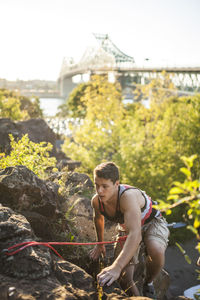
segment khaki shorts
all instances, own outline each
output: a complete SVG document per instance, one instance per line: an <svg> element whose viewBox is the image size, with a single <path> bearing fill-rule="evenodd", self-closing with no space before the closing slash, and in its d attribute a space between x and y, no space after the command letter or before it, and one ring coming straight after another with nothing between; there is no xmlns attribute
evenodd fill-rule
<svg viewBox="0 0 200 300"><path fill-rule="evenodd" d="M142 232L144 243L147 243L148 240L154 240L158 241L166 250L166 248L168 244L169 230L167 226L167 223L164 217L155 217L152 221L146 224L142 227Z"/></svg>
<svg viewBox="0 0 200 300"><path fill-rule="evenodd" d="M166 250L167 244L168 246L169 229L167 228L167 224L166 220L162 217L155 217L153 220L143 226L142 227L142 239L145 243L149 241L147 240L154 240L158 241ZM115 245L115 249L114 258L118 256L122 249L125 242L125 240L119 241L120 239L122 237L128 234L124 231L119 231L118 236L117 234L116 238L119 242ZM142 244L142 242L141 242L134 255L130 261L129 264L136 264L139 262L138 258L140 249Z"/></svg>

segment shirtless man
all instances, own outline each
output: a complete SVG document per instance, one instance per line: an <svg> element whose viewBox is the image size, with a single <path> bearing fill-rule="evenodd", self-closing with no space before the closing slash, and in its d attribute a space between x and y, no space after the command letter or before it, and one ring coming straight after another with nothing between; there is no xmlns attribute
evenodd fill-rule
<svg viewBox="0 0 200 300"><path fill-rule="evenodd" d="M147 270L147 276L144 288L143 295L155 299L156 296L153 285L153 281L164 266L165 256L165 250L167 246L169 231L164 220L159 211L152 208L152 199L144 192L139 189L119 183L119 171L117 166L112 161L98 165L94 170L94 181L96 189L96 193L91 201L94 213L94 222L98 241L101 242L104 240L104 217L114 222L118 223L119 236L128 235L122 248L117 242L116 251L116 257L112 265L103 269L96 277L101 287L107 284L109 287L114 281L119 279L119 283L129 296L139 296L138 290L133 280L133 277L135 265L138 261L138 254L142 238L147 248L148 255ZM90 252L90 257L96 261L101 254L105 255L105 245L96 245Z"/></svg>

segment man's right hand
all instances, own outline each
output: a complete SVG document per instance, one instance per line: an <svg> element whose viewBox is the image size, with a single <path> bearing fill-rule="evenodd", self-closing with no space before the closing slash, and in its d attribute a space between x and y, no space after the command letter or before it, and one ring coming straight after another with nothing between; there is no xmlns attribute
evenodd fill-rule
<svg viewBox="0 0 200 300"><path fill-rule="evenodd" d="M104 257L106 253L105 246L103 245L97 245L90 251L89 255L90 253L90 258L95 261L96 260L98 259L101 254L102 253Z"/></svg>

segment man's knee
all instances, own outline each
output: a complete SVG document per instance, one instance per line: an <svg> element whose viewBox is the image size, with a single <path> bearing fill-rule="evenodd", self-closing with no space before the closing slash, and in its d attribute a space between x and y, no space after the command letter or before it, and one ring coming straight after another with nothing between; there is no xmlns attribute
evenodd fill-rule
<svg viewBox="0 0 200 300"><path fill-rule="evenodd" d="M158 241L154 240L149 240L146 244L147 253L151 260L163 263L163 262L165 258L165 246L159 243Z"/></svg>

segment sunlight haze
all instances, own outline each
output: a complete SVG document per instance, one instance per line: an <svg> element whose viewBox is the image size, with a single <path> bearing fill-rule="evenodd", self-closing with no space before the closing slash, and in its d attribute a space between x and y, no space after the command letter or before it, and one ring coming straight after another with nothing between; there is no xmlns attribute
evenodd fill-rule
<svg viewBox="0 0 200 300"><path fill-rule="evenodd" d="M200 0L194 0L89 0L0 0L0 6L1 16L0 20L1 36L0 65L0 78L11 80L21 79L26 80L34 79L57 80L64 57L72 57L78 62L88 46L98 45L92 33L99 33L108 34L113 43L123 52L134 57L136 65L163 66L200 66L200 20L199 16L200 8Z"/></svg>

